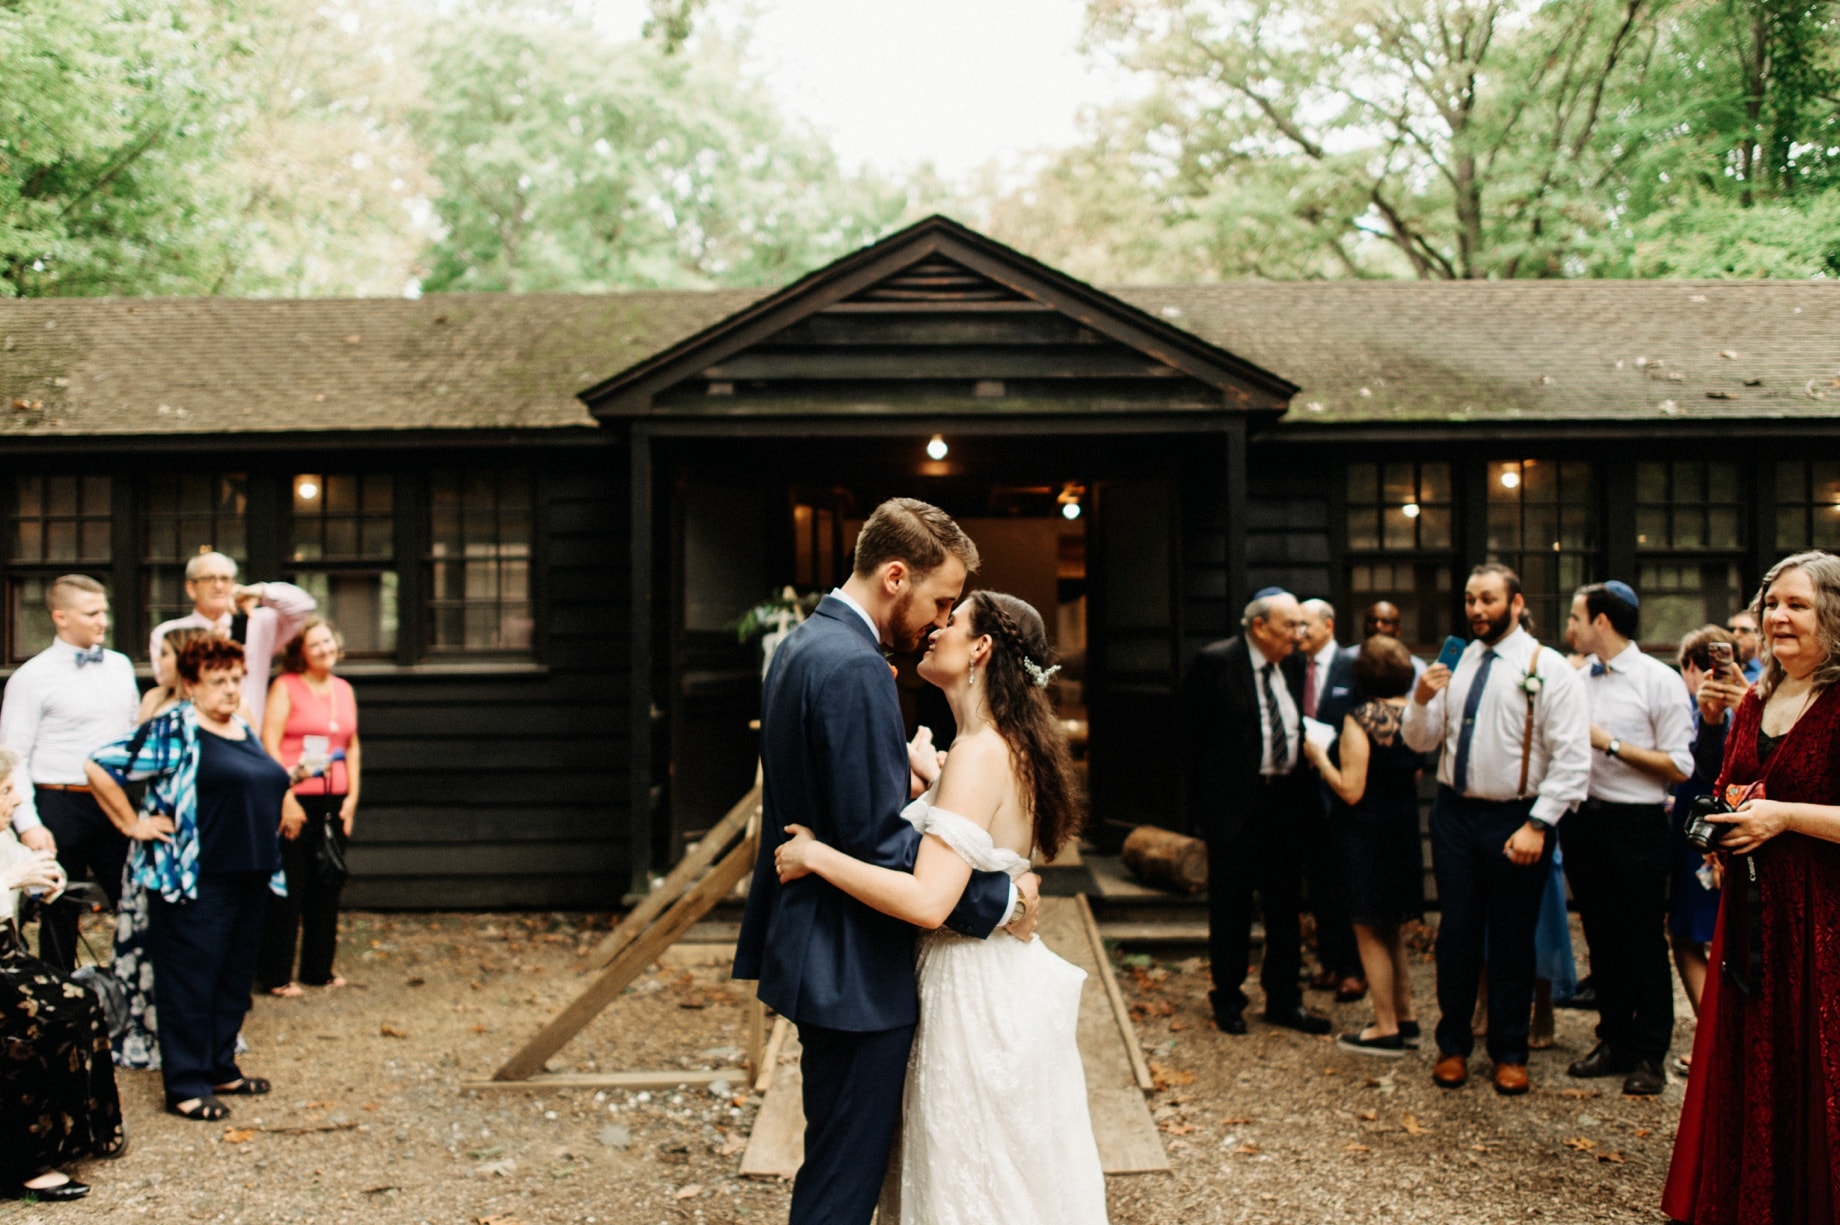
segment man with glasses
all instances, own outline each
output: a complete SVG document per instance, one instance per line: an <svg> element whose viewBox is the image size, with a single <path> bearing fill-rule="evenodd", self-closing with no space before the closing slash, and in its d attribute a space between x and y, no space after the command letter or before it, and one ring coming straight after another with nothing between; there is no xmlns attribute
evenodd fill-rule
<svg viewBox="0 0 1840 1225"><path fill-rule="evenodd" d="M273 581L248 585L237 584L238 563L220 552L208 551L191 558L185 569L186 594L193 600L193 613L161 623L151 633L149 658L157 664L163 638L172 630L193 627L205 628L243 644L247 669L243 685L244 700L259 731L262 724L273 656L291 639L317 607L314 597L295 585Z"/></svg>
<svg viewBox="0 0 1840 1225"><path fill-rule="evenodd" d="M1763 668L1760 649L1761 638L1755 615L1749 609L1741 609L1732 613L1727 622L1727 628L1736 640L1735 653L1744 678L1749 683L1754 683L1760 678Z"/></svg>

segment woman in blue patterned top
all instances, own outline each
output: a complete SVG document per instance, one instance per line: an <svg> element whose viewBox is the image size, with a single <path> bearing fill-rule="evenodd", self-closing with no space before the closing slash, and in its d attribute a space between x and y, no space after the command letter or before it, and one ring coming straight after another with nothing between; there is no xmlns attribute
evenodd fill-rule
<svg viewBox="0 0 1840 1225"><path fill-rule="evenodd" d="M211 636L185 644L177 662L179 677L188 701L93 754L86 770L97 801L135 842L132 873L148 891L151 953L159 1003L158 1036L167 1109L185 1118L212 1121L230 1114L220 1096L266 1094L269 1082L242 1074L235 1061L235 1042L250 1001L267 889L280 889L278 832L288 788L287 772L266 753L248 723L238 714L245 663L239 643ZM150 783L145 811L135 814L121 784L141 779Z"/></svg>

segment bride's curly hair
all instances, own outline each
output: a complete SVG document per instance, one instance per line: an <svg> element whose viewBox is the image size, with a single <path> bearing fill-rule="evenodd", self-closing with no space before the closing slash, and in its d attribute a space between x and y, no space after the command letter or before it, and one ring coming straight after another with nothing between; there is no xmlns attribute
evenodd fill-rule
<svg viewBox="0 0 1840 1225"><path fill-rule="evenodd" d="M1025 658L1041 670L1051 665L1045 626L1039 613L1027 602L1007 594L979 590L969 598L972 634L990 636L994 645L984 676L987 700L995 726L1009 746L1030 806L1035 844L1050 859L1077 834L1082 821L1067 739L1045 690L1024 665Z"/></svg>

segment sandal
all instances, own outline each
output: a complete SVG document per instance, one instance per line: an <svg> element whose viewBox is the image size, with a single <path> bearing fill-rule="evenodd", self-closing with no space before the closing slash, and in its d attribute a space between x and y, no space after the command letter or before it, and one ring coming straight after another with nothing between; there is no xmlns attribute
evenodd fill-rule
<svg viewBox="0 0 1840 1225"><path fill-rule="evenodd" d="M264 1078L243 1076L227 1084L215 1086L214 1093L231 1096L252 1096L269 1094L273 1088L271 1082Z"/></svg>
<svg viewBox="0 0 1840 1225"><path fill-rule="evenodd" d="M231 1114L230 1109L215 1097L210 1095L200 1097L168 1102L165 1108L167 1112L193 1121L216 1121L226 1118Z"/></svg>

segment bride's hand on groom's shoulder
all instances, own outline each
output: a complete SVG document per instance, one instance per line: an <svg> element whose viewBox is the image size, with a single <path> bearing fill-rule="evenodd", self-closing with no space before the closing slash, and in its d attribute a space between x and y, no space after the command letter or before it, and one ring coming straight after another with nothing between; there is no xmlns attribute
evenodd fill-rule
<svg viewBox="0 0 1840 1225"><path fill-rule="evenodd" d="M789 824L784 828L791 837L777 848L775 855L775 864L779 881L783 884L807 875L814 871L811 861L814 851L823 845L818 843L810 830L797 824Z"/></svg>

